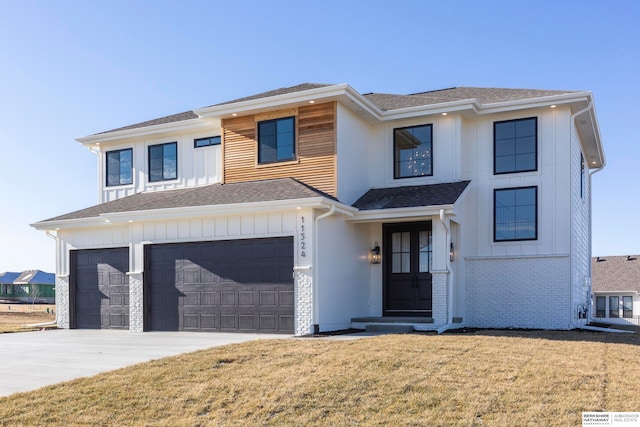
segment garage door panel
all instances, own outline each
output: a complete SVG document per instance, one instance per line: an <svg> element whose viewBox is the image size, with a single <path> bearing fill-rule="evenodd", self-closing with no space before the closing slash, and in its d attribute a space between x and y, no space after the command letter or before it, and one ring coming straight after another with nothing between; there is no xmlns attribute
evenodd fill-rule
<svg viewBox="0 0 640 427"><path fill-rule="evenodd" d="M263 307L276 307L277 299L277 292L275 291L261 291L259 292L260 300L260 306Z"/></svg>
<svg viewBox="0 0 640 427"><path fill-rule="evenodd" d="M230 315L220 315L220 329L223 330L237 330L238 328L236 315L232 314Z"/></svg>
<svg viewBox="0 0 640 427"><path fill-rule="evenodd" d="M111 248L113 249L81 250L71 252L73 281L74 303L74 327L81 328L127 329L129 324L129 279L127 275L129 259L128 248Z"/></svg>
<svg viewBox="0 0 640 427"><path fill-rule="evenodd" d="M280 316L279 317L279 329L282 330L289 330L293 331L294 329L294 316L292 315L282 315Z"/></svg>
<svg viewBox="0 0 640 427"><path fill-rule="evenodd" d="M279 291L278 294L279 302L279 306L284 307L293 307L294 305L294 292L292 291Z"/></svg>
<svg viewBox="0 0 640 427"><path fill-rule="evenodd" d="M145 301L150 301L150 329L174 330L261 331L293 333L293 321L280 319L282 315L293 320L293 237L282 238L274 238L190 243L148 246L145 253L146 269L157 269L145 275L145 286L149 295L145 297ZM170 290L176 292L172 297ZM264 322L260 316L266 316Z"/></svg>
<svg viewBox="0 0 640 427"><path fill-rule="evenodd" d="M238 294L238 305L241 306L247 306L251 307L255 306L256 302L255 301L255 293L252 291L239 291Z"/></svg>
<svg viewBox="0 0 640 427"><path fill-rule="evenodd" d="M230 291L228 291L224 292L224 291L220 293L220 304L222 307L226 307L230 306L234 307L237 305L236 300L236 292Z"/></svg>

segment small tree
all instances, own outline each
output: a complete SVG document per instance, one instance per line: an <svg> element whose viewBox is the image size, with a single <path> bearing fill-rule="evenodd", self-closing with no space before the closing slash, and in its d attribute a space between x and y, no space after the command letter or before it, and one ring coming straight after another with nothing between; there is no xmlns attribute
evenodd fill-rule
<svg viewBox="0 0 640 427"><path fill-rule="evenodd" d="M34 307L35 305L36 299L40 297L41 293L41 291L40 286L39 286L35 284L31 284L30 286L29 284L29 295L32 301L32 308L36 308Z"/></svg>

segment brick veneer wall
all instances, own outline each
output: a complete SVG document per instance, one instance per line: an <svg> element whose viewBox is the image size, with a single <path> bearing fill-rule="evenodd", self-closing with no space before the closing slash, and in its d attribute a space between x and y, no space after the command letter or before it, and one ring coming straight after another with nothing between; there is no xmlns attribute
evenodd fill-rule
<svg viewBox="0 0 640 427"><path fill-rule="evenodd" d="M548 257L501 258L467 259L467 278L466 289L468 318L466 324L471 327L569 329L569 313L570 259L567 255Z"/></svg>
<svg viewBox="0 0 640 427"><path fill-rule="evenodd" d="M68 329L70 326L69 309L70 311L69 300L69 276L56 276L56 308L57 326L60 328Z"/></svg>
<svg viewBox="0 0 640 427"><path fill-rule="evenodd" d="M297 271L295 275L295 321L294 331L295 335L305 335L312 332L313 312L313 280L310 269L306 271Z"/></svg>
<svg viewBox="0 0 640 427"><path fill-rule="evenodd" d="M143 292L143 273L128 273L129 277L129 330L133 332L143 332L144 328L144 315Z"/></svg>

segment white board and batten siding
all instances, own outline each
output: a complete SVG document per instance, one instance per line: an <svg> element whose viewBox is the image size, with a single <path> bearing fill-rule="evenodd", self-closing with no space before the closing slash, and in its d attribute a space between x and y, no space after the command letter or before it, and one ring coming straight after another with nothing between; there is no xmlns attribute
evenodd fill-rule
<svg viewBox="0 0 640 427"><path fill-rule="evenodd" d="M58 271L69 275L69 250L120 247L129 247L131 260L130 271L135 272L143 272L143 247L147 244L172 243L240 239L292 236L297 244L298 224L301 217L305 216L307 221L311 221L312 213L306 210L299 211L281 211L239 215L203 217L187 219L137 222L122 224L106 224L100 227L75 231L59 230L58 235L61 243L58 249ZM300 252L295 250L296 263L305 262L298 259Z"/></svg>
<svg viewBox="0 0 640 427"><path fill-rule="evenodd" d="M581 154L583 154L576 126L571 122L572 129L571 140L571 161L570 165L571 175L571 244L572 248L571 257L572 315L575 323L584 324L588 321L586 317L580 319L578 311L591 306L591 214L590 209L591 185L588 164L584 163L584 171L581 166Z"/></svg>
<svg viewBox="0 0 640 427"><path fill-rule="evenodd" d="M461 172L460 152L461 148L461 117L457 115L443 116L439 115L420 119L402 120L375 126L373 134L373 139L368 166L369 188L382 188L402 186L423 185L461 180ZM433 176L394 179L394 129L412 126L428 125L432 124Z"/></svg>
<svg viewBox="0 0 640 427"><path fill-rule="evenodd" d="M466 305L467 309L465 323L480 327L540 327L564 329L571 323L566 309L570 306L568 285L571 281L571 250L572 170L566 166L572 163L572 148L570 142L570 111L566 108L555 108L511 113L464 120L463 129L462 161L463 179L471 179L470 190L461 203L461 222L462 260L464 267ZM538 122L538 163L536 171L498 175L493 174L493 124L497 121L526 118L536 117ZM538 227L536 240L501 242L494 242L494 190L500 188L538 186Z"/></svg>
<svg viewBox="0 0 640 427"><path fill-rule="evenodd" d="M221 135L221 131L218 127L208 130L191 133L170 134L134 139L102 148L98 154L99 172L100 203L106 202L129 196L144 191L170 190L219 183L222 179L222 150L221 145L194 147L194 139ZM149 182L148 175L148 158L149 146L168 143L177 142L178 179L156 182ZM133 168L132 184L110 187L106 186L106 152L119 150L132 148Z"/></svg>

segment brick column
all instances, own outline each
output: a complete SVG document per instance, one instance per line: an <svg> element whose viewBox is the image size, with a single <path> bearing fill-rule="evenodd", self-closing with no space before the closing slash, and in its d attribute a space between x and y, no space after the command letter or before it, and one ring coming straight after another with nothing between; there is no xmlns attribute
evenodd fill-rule
<svg viewBox="0 0 640 427"><path fill-rule="evenodd" d="M448 309L449 300L448 295L449 291L448 282L450 278L450 273L447 271L432 271L432 303L433 311L432 315L435 325L442 325L446 324L449 316Z"/></svg>
<svg viewBox="0 0 640 427"><path fill-rule="evenodd" d="M57 318L57 327L65 329L69 329L70 325L70 311L69 296L70 292L69 285L69 275L56 275L55 298Z"/></svg>
<svg viewBox="0 0 640 427"><path fill-rule="evenodd" d="M143 272L138 272L134 273L126 273L129 277L129 332L143 332L144 324L143 325L144 317L143 283Z"/></svg>
<svg viewBox="0 0 640 427"><path fill-rule="evenodd" d="M295 328L295 335L305 335L312 332L313 324L313 279L310 269L301 270L295 271L295 290L294 294L295 302L294 316Z"/></svg>

